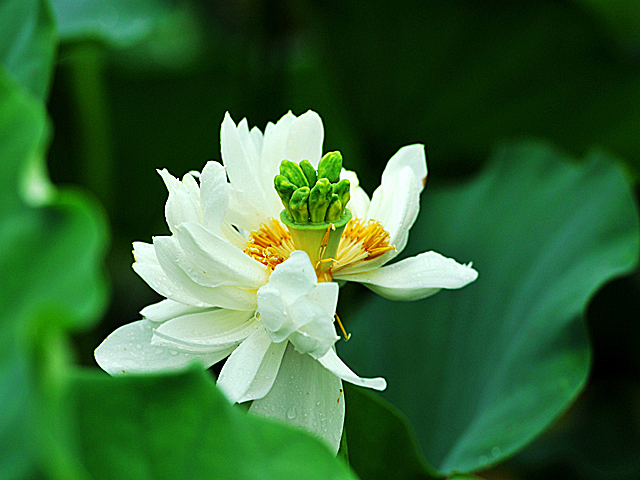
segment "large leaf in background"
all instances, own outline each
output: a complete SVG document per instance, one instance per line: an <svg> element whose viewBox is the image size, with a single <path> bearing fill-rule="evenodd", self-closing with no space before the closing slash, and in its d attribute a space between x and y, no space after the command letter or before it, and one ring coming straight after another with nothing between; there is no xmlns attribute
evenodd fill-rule
<svg viewBox="0 0 640 480"><path fill-rule="evenodd" d="M362 480L413 480L438 478L441 476L425 463L416 441L415 436L405 417L393 406L368 390L345 383L345 397L347 401L347 413L345 423L345 434L347 438L349 463Z"/></svg>
<svg viewBox="0 0 640 480"><path fill-rule="evenodd" d="M79 449L84 464L94 479L117 479L156 480L186 478L197 480L219 479L258 480L269 478L286 480L317 479L354 480L347 468L318 440L307 434L268 420L249 416L229 403L217 389L211 376L198 367L184 374L160 376L131 376L113 377L87 373L74 375L71 386L72 397L70 403L78 413L78 426L82 441Z"/></svg>
<svg viewBox="0 0 640 480"><path fill-rule="evenodd" d="M42 154L48 139L44 105L32 97L0 67L0 159L3 169L0 181L0 267L3 273L0 294L0 403L3 407L0 411L0 478L24 478L36 468L36 463L47 462L55 448L41 448L39 435L43 427L39 422L48 415L40 413L48 399L37 381L49 359L44 350L33 351L34 343L46 345L49 338L53 341L61 329L86 326L96 319L106 303L105 287L99 265L104 253L107 235L104 220L99 209L85 198L74 192L54 191L42 173L45 169Z"/></svg>
<svg viewBox="0 0 640 480"><path fill-rule="evenodd" d="M492 145L504 138L536 135L576 152L583 152L593 144L603 145L621 155L640 170L640 137L636 133L640 118L640 64L633 50L621 52L587 9L576 7L577 0L561 2L554 0L516 2L463 0L420 2L391 2L371 0L364 9L359 3L332 0L320 3L296 2L297 19L306 34L300 48L312 58L296 68L309 70L306 77L320 76L329 80L324 92L300 88L294 90L293 105L315 105L321 113L339 102L365 148L365 158L387 158L401 145L418 142L427 143L433 167L448 168L450 174L459 174L465 160L475 166L487 155ZM322 104L315 99L332 98Z"/></svg>
<svg viewBox="0 0 640 480"><path fill-rule="evenodd" d="M0 4L0 63L24 86L40 99L45 99L48 92L57 45L57 39L52 12L47 0L3 0Z"/></svg>
<svg viewBox="0 0 640 480"><path fill-rule="evenodd" d="M619 169L610 164L605 154L590 154L583 165L566 163L566 156L544 145L525 143L501 148L483 174L474 182L456 188L428 189L423 197L423 211L412 231L409 252L432 249L463 261L473 261L481 275L475 283L459 291L446 291L422 302L399 304L376 298L362 310L351 327L354 339L340 350L350 365L364 374L383 374L390 384L384 395L405 413L413 425L428 461L443 473L476 470L507 457L528 443L562 412L583 387L588 372L590 353L582 313L589 298L606 280L630 270L637 261L639 239L637 214L630 190Z"/></svg>
<svg viewBox="0 0 640 480"><path fill-rule="evenodd" d="M50 0L57 20L61 38L65 41L80 40L100 40L117 47L126 47L142 39L150 34L158 21L160 16L168 11L169 2L164 0Z"/></svg>

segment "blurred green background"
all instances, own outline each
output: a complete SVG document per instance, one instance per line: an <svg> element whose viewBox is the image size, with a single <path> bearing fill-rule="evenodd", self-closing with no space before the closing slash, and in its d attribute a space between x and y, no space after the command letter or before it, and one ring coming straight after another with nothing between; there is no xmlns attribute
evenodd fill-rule
<svg viewBox="0 0 640 480"><path fill-rule="evenodd" d="M60 40L47 105L53 127L48 166L54 184L82 186L98 199L106 212L112 238L106 262L111 288L110 303L99 326L73 334L72 345L76 363L94 368L93 349L116 327L137 319L140 308L160 299L131 269L131 243L167 233L163 212L166 190L155 170L166 168L176 176L202 168L208 159L220 159L219 126L227 110L236 121L245 117L260 128L291 110L298 115L311 108L321 115L325 128L325 151L341 149L347 168L357 171L364 189L371 195L388 158L404 144L424 143L428 153L429 180L422 198L424 209L412 238L412 253L435 247L465 263L474 259L483 279L482 258L492 244L491 235L508 237L507 245L526 245L527 229L509 235L491 211L470 194L447 196L455 184L477 181L490 158L502 158L503 165L517 163L491 192L509 191L497 206L514 202L522 216L543 229L553 222L556 205L588 206L589 216L569 234L577 260L585 250L597 257L608 238L600 235L584 245L576 240L588 236L589 222L601 224L621 213L614 208L625 180L632 186L637 205L637 179L640 172L640 3L632 0L494 1L457 0L417 2L337 2L236 0L227 2L138 0L54 1L50 2ZM640 275L626 272L636 261L631 259L602 273L575 296L583 299L566 315L581 325L580 312L594 291L586 310L586 330L575 334L583 348L580 369L592 365L586 389L540 438L505 462L479 470L480 477L490 479L640 479ZM581 165L596 156L625 175L605 169L593 175L603 182L566 187L571 199L554 192L534 171L520 179L527 157L544 157L543 167L556 176L555 165ZM374 297L361 287L347 286L340 293L341 316L361 340L367 336L367 316L383 310L369 305ZM446 319L456 292L431 307L430 299L414 308ZM371 375L382 373L347 353L347 344L339 346L359 373ZM630 229L637 228L637 211L629 206L624 214ZM496 150L524 139L531 150ZM448 202L468 202L467 218L463 205L452 205L451 219L446 220ZM576 377L569 400L582 389L584 379ZM496 247L494 261L515 264ZM558 203L536 210L548 193ZM469 222L477 210L488 218ZM385 336L372 345L384 349ZM623 272L628 275L599 286ZM404 309L405 304L379 308ZM398 406L391 391L386 397ZM379 335L385 322L375 325ZM467 242L454 243L463 234Z"/></svg>

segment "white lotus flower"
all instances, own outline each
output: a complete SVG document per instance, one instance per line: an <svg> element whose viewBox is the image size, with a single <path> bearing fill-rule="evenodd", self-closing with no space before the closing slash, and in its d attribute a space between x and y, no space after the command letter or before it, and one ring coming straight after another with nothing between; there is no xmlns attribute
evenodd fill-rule
<svg viewBox="0 0 640 480"><path fill-rule="evenodd" d="M188 173L180 181L164 170L160 172L169 191L165 214L172 235L153 238L153 244L134 242L134 270L165 299L140 311L144 319L118 328L95 351L97 363L110 374L149 372L182 368L197 358L206 368L229 356L218 377L218 384L232 402L252 402L249 412L290 422L324 439L337 452L345 419L342 380L380 390L387 386L383 378L363 379L354 374L335 354L338 284L331 280L359 281L377 293L392 299L415 300L432 294L441 288L459 288L476 279L476 270L430 251L387 266L383 266L403 249L419 208L419 196L426 178L426 160L422 145L404 147L390 159L371 201L359 186L355 173L344 170L336 175L349 180L346 195L332 211L341 217L311 227L285 221L281 199L289 212L289 205L273 186L281 161L308 161L316 171L321 163L323 128L319 115L310 111L299 117L289 113L274 125L269 122L264 134L256 128L249 130L246 119L236 126L227 113L222 125L221 147L224 166L210 161L200 174ZM335 178L327 198L339 190Z"/></svg>

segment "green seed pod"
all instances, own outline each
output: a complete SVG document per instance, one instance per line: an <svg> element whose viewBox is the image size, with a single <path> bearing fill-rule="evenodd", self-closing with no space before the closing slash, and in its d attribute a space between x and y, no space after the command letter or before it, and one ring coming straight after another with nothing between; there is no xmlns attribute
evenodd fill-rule
<svg viewBox="0 0 640 480"><path fill-rule="evenodd" d="M348 179L344 179L333 185L333 193L338 195L344 209L346 206L350 199L350 183Z"/></svg>
<svg viewBox="0 0 640 480"><path fill-rule="evenodd" d="M308 223L309 218L309 214L307 202L310 192L309 187L301 187L294 191L289 202L289 210L291 215L296 223Z"/></svg>
<svg viewBox="0 0 640 480"><path fill-rule="evenodd" d="M289 181L297 187L309 187L309 183L307 179L300 166L293 162L287 160L283 160L280 165L280 174L286 177Z"/></svg>
<svg viewBox="0 0 640 480"><path fill-rule="evenodd" d="M281 175L276 175L274 179L274 186L286 210L290 213L289 208L289 202L291 198L297 187L291 183L289 181L285 176Z"/></svg>
<svg viewBox="0 0 640 480"><path fill-rule="evenodd" d="M308 160L302 160L299 164L308 182L309 188L313 188L315 185L317 177L316 176L316 171Z"/></svg>
<svg viewBox="0 0 640 480"><path fill-rule="evenodd" d="M332 183L339 182L343 159L340 152L336 151L337 152L330 152L324 155L320 161L318 169L318 178L327 178Z"/></svg>
<svg viewBox="0 0 640 480"><path fill-rule="evenodd" d="M333 193L326 215L326 222L334 222L338 220L342 215L343 207L338 195Z"/></svg>
<svg viewBox="0 0 640 480"><path fill-rule="evenodd" d="M331 198L333 194L332 190L332 186L327 178L321 178L316 182L315 186L311 189L308 202L309 208L309 214L311 223L320 223L324 222L327 209L329 206Z"/></svg>

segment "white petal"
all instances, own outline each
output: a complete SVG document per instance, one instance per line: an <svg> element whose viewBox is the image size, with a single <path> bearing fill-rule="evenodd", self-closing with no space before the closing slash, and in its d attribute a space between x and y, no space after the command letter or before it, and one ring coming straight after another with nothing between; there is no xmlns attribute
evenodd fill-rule
<svg viewBox="0 0 640 480"><path fill-rule="evenodd" d="M154 237L154 245L159 264L169 280L182 289L206 304L214 306L239 310L256 310L255 294L241 288L232 286L210 287L201 285L192 280L186 271L199 269L196 265L188 259L180 247L176 238L172 237Z"/></svg>
<svg viewBox="0 0 640 480"><path fill-rule="evenodd" d="M345 406L341 380L309 355L300 355L292 346L288 345L275 382L266 396L253 402L248 413L271 418L300 428L323 440L335 454L338 450L343 430Z"/></svg>
<svg viewBox="0 0 640 480"><path fill-rule="evenodd" d="M185 254L197 267L186 272L191 279L202 285L212 287L226 285L233 285L247 288L256 289L266 283L269 277L267 268L224 239L208 230L199 223L189 222L177 226L176 237Z"/></svg>
<svg viewBox="0 0 640 480"><path fill-rule="evenodd" d="M397 182L396 177L403 168L410 167L413 173L418 191L421 192L426 182L427 174L426 156L424 147L421 143L402 147L397 153L393 155L387 164L383 172L381 182L382 185L391 185Z"/></svg>
<svg viewBox="0 0 640 480"><path fill-rule="evenodd" d="M317 113L309 110L298 118L292 123L286 143L285 158L296 163L306 159L317 169L322 153L322 148L324 133L322 121Z"/></svg>
<svg viewBox="0 0 640 480"><path fill-rule="evenodd" d="M354 217L361 219L365 219L368 218L368 212L370 203L370 199L364 190L360 187L358 178L355 172L343 169L341 173L341 179L347 179L350 183L350 199L347 206L351 211Z"/></svg>
<svg viewBox="0 0 640 480"><path fill-rule="evenodd" d="M334 350L330 349L324 356L318 359L318 362L334 374L344 380L356 385L377 390L382 390L386 389L387 384L385 379L380 377L374 378L361 378L354 373L347 365L343 363Z"/></svg>
<svg viewBox="0 0 640 480"><path fill-rule="evenodd" d="M268 123L265 130L261 155L261 175L273 181L273 177L278 174L281 161L286 158L285 155L287 140L291 126L296 118L289 110L276 124Z"/></svg>
<svg viewBox="0 0 640 480"><path fill-rule="evenodd" d="M232 347L240 343L253 333L260 326L259 322L254 321L252 312L221 309L187 315L170 320L160 325L154 332L152 343L188 353L211 353Z"/></svg>
<svg viewBox="0 0 640 480"><path fill-rule="evenodd" d="M261 131L257 127L253 127L250 132L250 135L255 147L256 151L258 152L262 152L263 140L263 135Z"/></svg>
<svg viewBox="0 0 640 480"><path fill-rule="evenodd" d="M255 146L249 135L245 121L237 127L227 112L221 128L221 154L231 183L235 189L240 190L259 212L267 218L274 215L270 208L271 202L266 195L267 185L277 197L273 185L273 176L268 179L263 178L260 166L260 158L256 155Z"/></svg>
<svg viewBox="0 0 640 480"><path fill-rule="evenodd" d="M286 347L287 342L273 343L267 335L265 329L260 327L238 347L225 363L218 378L218 385L232 403L247 401L262 397L267 394L274 382Z"/></svg>
<svg viewBox="0 0 640 480"><path fill-rule="evenodd" d="M98 347L95 351L95 357L99 366L108 373L113 375L127 373L148 373L181 369L195 362L200 362L206 369L226 357L232 352L233 348L207 355L184 354L159 346L151 345L151 340L153 333L153 324L146 320L140 320L120 327L107 337Z"/></svg>
<svg viewBox="0 0 640 480"><path fill-rule="evenodd" d="M201 307L210 306L202 301L186 290L169 279L160 265L157 259L155 249L152 245L141 242L133 242L135 263L132 266L133 270L152 288L158 293L163 296L180 303Z"/></svg>
<svg viewBox="0 0 640 480"><path fill-rule="evenodd" d="M203 311L203 308L184 304L173 301L173 300L166 299L157 303L146 306L139 313L146 319L156 323L161 323L174 318L193 313L198 313Z"/></svg>
<svg viewBox="0 0 640 480"><path fill-rule="evenodd" d="M289 111L276 124L268 123L266 127L262 146L260 171L263 188L265 192L265 203L262 207L267 217L272 217L279 218L279 215L283 208L280 200L273 186L273 179L279 172L279 167L282 160L286 159L286 147L291 127L297 118Z"/></svg>
<svg viewBox="0 0 640 480"><path fill-rule="evenodd" d="M458 263L454 260L443 256L435 252L426 252L421 254L381 268L354 274L343 274L336 276L337 279L355 281L363 284L375 292L387 298L394 300L415 300L424 298L435 293L442 288L454 289L463 287L477 278L479 273L469 266Z"/></svg>
<svg viewBox="0 0 640 480"><path fill-rule="evenodd" d="M279 210L275 213L267 213L267 209L259 208L246 193L232 186L229 189L229 208L224 219L231 224L250 232L259 230L262 224L266 223L270 217L279 218ZM281 203L279 208L282 209Z"/></svg>
<svg viewBox="0 0 640 480"><path fill-rule="evenodd" d="M226 177L226 173L223 166L216 162L210 161L205 166L200 177L201 185L201 202L203 214L204 226L215 233L220 233L220 227L223 219L229 207L229 200L228 185Z"/></svg>
<svg viewBox="0 0 640 480"><path fill-rule="evenodd" d="M169 196L165 206L165 217L170 230L173 232L176 225L186 221L192 221L201 222L201 210L198 198L189 191L188 187L178 180L173 177L165 169L158 172L162 177L169 190Z"/></svg>
<svg viewBox="0 0 640 480"><path fill-rule="evenodd" d="M374 192L368 213L369 218L377 220L389 234L389 244L395 246L396 250L394 254L387 257L387 261L393 256L402 251L407 243L409 230L417 217L419 209L419 200L420 190L417 185L414 173L410 167L406 166L394 176L394 183L388 182L383 184Z"/></svg>
<svg viewBox="0 0 640 480"><path fill-rule="evenodd" d="M269 285L280 290L284 300L287 304L292 302L301 296L305 295L311 291L314 285L317 285L317 279L315 271L306 252L298 250L292 252L289 258L275 268L269 279Z"/></svg>

